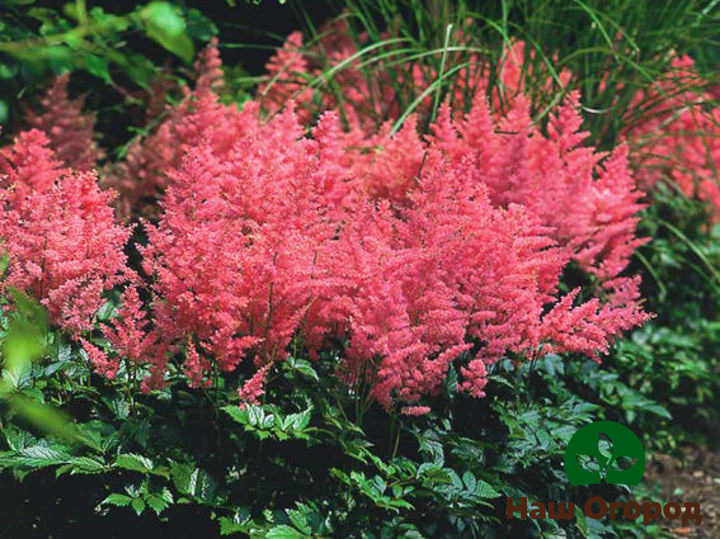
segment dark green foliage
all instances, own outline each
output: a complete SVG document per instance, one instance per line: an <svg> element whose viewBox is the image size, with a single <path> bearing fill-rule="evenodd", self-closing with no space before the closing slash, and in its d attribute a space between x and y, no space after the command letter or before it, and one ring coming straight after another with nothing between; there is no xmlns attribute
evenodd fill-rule
<svg viewBox="0 0 720 539"><path fill-rule="evenodd" d="M568 486L561 459L567 442L578 428L597 419L620 419L636 429L638 422L617 416L649 412L666 419L667 410L643 396L642 402L626 397L633 392L611 372L591 362L567 362L555 355L534 363L515 366L509 359L497 365L487 399L474 400L455 394L450 376L445 398L438 398L434 412L424 418L392 417L372 406L362 419L355 415L353 396L334 378L329 357L315 364L295 358L275 368L265 405L239 408L233 391L188 392L179 386L161 398L154 396L128 400L120 385L110 387L81 369L63 384L45 367L34 364L27 387L44 387L43 394L76 417L74 440L66 441L41 436L17 415L5 429L0 465L26 481L49 480L50 476L87 476L84 520L94 522L93 512L108 516L108 525L122 515L154 513L172 521L176 514L192 513L200 530L213 520L221 532L273 537L339 536L350 537L474 537L530 533L534 527L550 532L564 525L569 536L591 536L592 521L507 521L504 516L505 496L584 502L588 491ZM605 497L611 500L641 496L643 492L606 487ZM646 445L654 438L646 433Z"/></svg>
<svg viewBox="0 0 720 539"><path fill-rule="evenodd" d="M717 443L720 375L720 226L711 222L704 205L687 198L662 182L653 191L653 204L646 210L640 234L652 237L653 241L638 251L636 265L644 270L644 297L648 298L647 308L656 314L655 320L636 331L627 339L619 342L612 357L614 366L621 378L639 395L653 395L656 400L663 402L674 418L658 430L653 421L644 424L641 411L640 424L655 434L655 443L666 450L687 437Z"/></svg>
<svg viewBox="0 0 720 539"><path fill-rule="evenodd" d="M45 84L50 74L59 74L70 71L84 72L91 76L84 81L84 85L98 88L100 96L105 86L112 88L114 95L133 101L126 88L149 88L156 79L160 68L170 60L164 52L168 52L182 63L189 64L195 56L195 40L206 41L218 32L216 26L196 9L189 9L179 2L152 1L115 6L94 5L84 0L45 3L24 0L3 2L0 9L0 123L17 122L17 117L8 117L18 112L19 98Z"/></svg>

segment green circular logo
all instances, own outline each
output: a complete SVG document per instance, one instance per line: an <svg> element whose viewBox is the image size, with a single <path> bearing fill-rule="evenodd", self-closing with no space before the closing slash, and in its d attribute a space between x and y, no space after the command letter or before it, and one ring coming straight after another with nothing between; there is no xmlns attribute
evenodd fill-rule
<svg viewBox="0 0 720 539"><path fill-rule="evenodd" d="M645 454L643 446L637 436L627 426L611 421L599 421L587 425L578 430L570 440L564 454L565 471L570 482L574 486L600 484L604 478L606 483L613 484L636 485L642 480L645 468Z"/></svg>

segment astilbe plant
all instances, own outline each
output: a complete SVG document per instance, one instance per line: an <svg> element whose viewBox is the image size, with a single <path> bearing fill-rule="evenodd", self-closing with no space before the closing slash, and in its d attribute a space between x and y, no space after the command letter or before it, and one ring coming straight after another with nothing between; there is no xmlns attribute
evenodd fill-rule
<svg viewBox="0 0 720 539"><path fill-rule="evenodd" d="M91 170L102 155L94 139L95 114L82 112L85 100L83 96L73 99L69 98L68 92L69 74L57 76L40 101L39 106L36 110L28 105L25 109L25 121L31 128L35 128L44 132L48 138L50 148L54 151L56 158L69 167L78 171Z"/></svg>
<svg viewBox="0 0 720 539"><path fill-rule="evenodd" d="M633 159L638 169L638 179L649 187L663 178L669 178L688 196L694 196L706 202L715 220L720 219L720 175L718 168L720 161L720 110L717 106L717 100L708 84L696 71L693 59L686 55L673 58L668 71L651 88L638 92L634 100L636 107L642 111L640 118L630 123L625 135L634 149Z"/></svg>
<svg viewBox="0 0 720 539"><path fill-rule="evenodd" d="M371 197L389 198L400 204L413 190L417 171L422 169L429 147L436 148L456 164L469 159L483 172L479 180L487 187L488 195L494 206L501 208L513 203L522 205L543 224L558 243L586 270L596 276L606 290L617 288L623 295L633 294L632 304L637 298L635 280L620 277L635 249L645 241L635 236L642 192L636 189L627 167L627 146L620 146L609 155L596 153L592 147L582 146L588 134L581 131L582 118L578 112L578 96L572 93L550 118L546 137L530 118L527 100L519 95L509 104L507 114L493 115L483 92L479 91L469 112L464 118L453 120L449 106L442 105L437 121L430 126L431 135L424 142L416 131L416 123L412 115L397 134L391 136L388 124L375 135L366 138L356 130L343 132L337 128L335 135L347 149L344 157L353 173L361 179Z"/></svg>
<svg viewBox="0 0 720 539"><path fill-rule="evenodd" d="M392 230L392 226L409 226L404 238L422 241L418 250L412 250L399 239L386 240L389 245L402 246L402 258L395 263L408 280L405 293L431 278L428 289L441 296L444 289L451 290L443 305L456 309L454 321L465 320L458 335L485 342L477 358L462 372L475 380L461 387L480 394L485 368L509 351L524 357L535 357L539 350L578 351L593 357L606 350L612 337L646 319L639 306L638 280L621 276L635 248L644 241L635 237L639 196L627 171L626 150L623 146L599 164L604 155L596 155L591 148L579 146L586 136L578 130L581 122L575 97L571 97L551 121L548 138L532 127L525 108L515 109L496 123L481 91L470 114L455 123L445 105L429 142L421 142L411 121L395 136L389 136L372 152L358 154L362 165L348 164L355 175L362 178L369 197L391 204L383 214L388 222L381 230ZM561 270L572 259L598 278L597 294L605 299L603 304L597 299L572 308L575 291L543 315L554 302L553 296ZM442 339L436 345L418 349L420 357L427 358L444 348L452 356L463 348L463 340L455 341L435 329L432 334ZM473 215L468 223L447 227L453 221L434 221L462 212L464 197L475 204L484 199L483 212ZM430 220L414 221L420 211L430 211L428 194L440 185L447 189L448 199L440 211L433 207ZM377 371L398 380L404 364L411 370L413 362L401 354L392 366ZM369 308L383 308L381 299L368 290L359 292L357 299ZM435 247L431 260L444 262L438 275L428 266L409 273ZM389 294L393 280L379 271L377 289ZM423 226L449 235L430 241L421 240ZM385 346L376 327L365 340L368 345ZM397 311L402 296L395 292L383 302ZM362 275L361 269L349 270L347 253L335 273L346 271ZM459 272L448 289L440 286L453 268ZM351 246L365 244L366 230L349 241ZM392 260L389 254L381 251L369 260ZM423 179L435 175L441 179L430 185ZM376 351L359 355L365 358L384 355ZM404 386L406 397L416 398L420 393L406 393L411 386ZM422 380L437 389L431 376ZM438 373L448 367L440 361L437 365ZM440 162L445 173L436 172ZM486 282L478 276L493 276ZM358 328L373 327L363 322ZM406 336L406 342L419 344Z"/></svg>
<svg viewBox="0 0 720 539"><path fill-rule="evenodd" d="M301 34L294 32L267 64L267 82L261 86L258 94L262 105L271 113L281 109L288 100L296 101L302 121L308 124L319 110L336 109L341 111L357 142L366 147L380 142L383 120L395 120L401 113L399 106L403 91L408 92L407 101L426 90L441 75L432 67L412 60L398 61L403 53L391 54L393 47L402 49L401 45L387 43L371 63L359 50L367 44L367 35L352 36L346 22L339 21L323 29L317 41L304 46ZM626 127L622 135L629 145L629 157L638 180L645 189L651 187L662 177L670 178L687 195L706 201L712 214L720 212L720 182L717 163L720 159L720 113L711 87L698 73L691 58L685 55L672 58L666 72L650 87L638 90L625 123ZM572 74L566 67L552 76L523 40L514 40L501 51L494 67L488 57L476 52L445 52L446 73L455 65L466 63L444 84L452 110L463 111L478 90L485 90L494 111L507 113L524 104L531 93L536 100L541 93L546 101L554 87L562 89L570 87ZM432 109L434 91L414 105L419 118L426 118ZM462 27L451 36L460 51L467 40ZM324 80L328 72L332 72L332 84L310 88L307 82Z"/></svg>
<svg viewBox="0 0 720 539"><path fill-rule="evenodd" d="M133 283L125 289L121 296L120 306L114 318L102 324L101 331L108 344L107 352L84 338L79 339L96 372L111 380L115 378L121 362L125 359L129 374L135 377L149 365L149 375L144 377L141 382L143 392L164 387L167 362L167 349L158 337L156 329L152 328L146 312L143 308L136 285ZM189 370L187 374L191 385L195 387L198 381L193 372ZM136 281L136 276L130 272L128 281L132 282Z"/></svg>
<svg viewBox="0 0 720 539"><path fill-rule="evenodd" d="M111 204L112 194L99 189L95 172L89 171L76 172L64 167L53 155L46 135L37 130L20 133L13 145L0 150L0 237L9 256L8 275L1 285L15 287L26 291L47 308L53 321L75 336L92 327L94 318L103 301L103 294L126 278L126 258L122 249L128 237L128 231L115 223Z"/></svg>
<svg viewBox="0 0 720 539"><path fill-rule="evenodd" d="M9 281L33 292L60 322L76 333L89 328L103 291L126 282L118 314L101 328L107 348L82 340L96 371L112 379L124 360L132 376L150 369L141 382L146 391L170 382L169 359L177 360L190 387L208 386L218 374L236 370L245 359L254 361L254 372L239 391L241 399L256 403L270 367L296 349L317 357L320 350L335 346L340 358L337 374L349 384L370 387L369 397L389 409L397 405L410 416L428 412L424 397L438 393L453 361L460 369L459 389L483 397L489 367L507 354L518 360L537 358L549 352L578 352L597 359L620 333L649 317L640 309L636 280L622 275L639 240L634 236L639 196L628 173L624 146L606 156L585 145L577 96L571 95L552 117L545 134L530 121L527 100L520 95L495 115L481 87L465 117L444 104L428 138L418 135L415 115L395 134L388 123L371 133L355 122L343 129L343 110L326 112L308 135L291 102L267 121L254 101L242 108L222 104L215 93L220 80L219 59L214 43L199 61L196 87L168 116L167 121L136 150L153 163L151 186L157 197L164 190L158 222L144 222L149 244L140 248L144 273L150 278L149 288L141 293L142 281L126 270L120 249L128 233L113 223L108 194L98 191L93 173L74 173L54 163L39 131L23 135L14 149L4 151L7 174L3 201L10 210L2 221L16 270ZM580 301L579 289L561 296L558 285L564 268L573 260L595 277L597 285L583 292L597 297ZM95 201L92 212L79 216L54 198L77 184ZM13 227L32 230L24 244ZM61 234L71 227L82 229L69 238ZM152 299L146 308L140 299L147 291Z"/></svg>
<svg viewBox="0 0 720 539"><path fill-rule="evenodd" d="M147 136L137 138L131 142L126 155L122 160L109 166L103 178L103 185L118 192L117 207L119 217L126 221L136 216L157 217L157 200L162 197L169 180L167 173L170 167L179 165L184 155L200 142L198 138L209 123L216 123L215 136L215 145L220 152L227 150L240 135L237 130L242 125L230 119L233 115L229 109L218 102L218 95L213 91L222 87L223 82L216 40L200 54L195 64L196 79L194 91L182 86L184 96L175 108L167 105L167 109Z"/></svg>
<svg viewBox="0 0 720 539"><path fill-rule="evenodd" d="M287 356L286 348L322 282L316 262L319 246L333 236L335 229L320 198L323 184L336 182L329 175L335 174L332 161L319 159L313 141L302 138L302 130L291 113L280 116L268 124L258 124L256 108L247 105L241 114L230 108L224 122L214 122L214 108L205 119L205 137L185 158L178 168L168 169L171 181L163 203L164 212L157 226L147 225L150 246L143 250L145 271L155 278L154 291L158 298L154 305L155 323L163 337L175 343L189 343L188 367L198 379L210 362L197 358L211 358L213 366L222 371L233 371L246 354L252 354L258 367ZM224 129L228 121L236 123L232 130L243 134L223 153L219 153L215 143L214 129Z"/></svg>
<svg viewBox="0 0 720 539"><path fill-rule="evenodd" d="M145 224L150 244L142 250L144 271L153 278L153 324L165 347L181 354L190 385L203 385L218 372L235 370L244 358L252 358L257 369L239 393L251 403L262 394L263 380L273 362L286 358L291 347L304 346L313 358L321 348L346 341L339 375L349 383L368 382L372 398L388 408L398 404L409 415L426 411L421 399L438 391L452 362L460 357L461 389L482 397L488 368L505 354L532 359L551 351L571 351L598 357L621 332L644 321L635 280L621 275L640 240L634 237L639 196L627 171L624 147L606 157L585 146L576 96L571 96L551 122L546 136L530 122L526 101L520 98L507 113L494 118L481 91L470 114L456 119L445 105L429 140L418 136L412 116L396 135L386 126L374 135L344 129L338 112L324 114L308 139L291 104L269 121L261 120L257 103L246 103L243 111L221 104L208 86L189 106L181 104L174 129L183 135L184 158L170 160L163 169L168 184L158 224ZM597 278L596 298L578 303L578 291L558 297L558 283L563 269L572 259Z"/></svg>

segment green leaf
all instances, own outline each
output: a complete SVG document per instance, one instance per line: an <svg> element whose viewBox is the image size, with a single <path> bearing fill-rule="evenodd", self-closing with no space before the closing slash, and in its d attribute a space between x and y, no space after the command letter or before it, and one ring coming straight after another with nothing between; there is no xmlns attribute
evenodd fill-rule
<svg viewBox="0 0 720 539"><path fill-rule="evenodd" d="M56 478L67 473L71 475L76 475L80 474L84 475L101 473L107 471L108 469L104 462L90 457L74 457L69 459L67 464L58 468L56 472Z"/></svg>
<svg viewBox="0 0 720 539"><path fill-rule="evenodd" d="M7 452L0 454L0 468L5 467L13 467L15 466L33 468L39 468L61 464L65 463L70 456L64 448L56 448L50 447L41 443L35 446L25 448L17 452Z"/></svg>
<svg viewBox="0 0 720 539"><path fill-rule="evenodd" d="M583 537L588 537L589 535L588 520L587 522L586 516L583 511L575 511L576 525Z"/></svg>
<svg viewBox="0 0 720 539"><path fill-rule="evenodd" d="M144 510L146 506L145 502L142 499L136 498L131 501L131 505L132 507L135 511L138 516L141 515Z"/></svg>
<svg viewBox="0 0 720 539"><path fill-rule="evenodd" d="M218 34L218 28L212 21L196 9L189 9L187 13L187 33L193 38L205 41L209 41L214 36Z"/></svg>
<svg viewBox="0 0 720 539"><path fill-rule="evenodd" d="M487 498L489 499L498 497L502 494L496 490L488 483L482 480L478 479L475 488L475 495L482 498Z"/></svg>
<svg viewBox="0 0 720 539"><path fill-rule="evenodd" d="M220 523L220 532L221 536L225 536L248 531L248 527L249 517L241 518L238 513L231 518L227 517L220 517L219 521Z"/></svg>
<svg viewBox="0 0 720 539"><path fill-rule="evenodd" d="M5 377L10 376L10 381L16 388L24 370L30 369L30 364L45 354L47 345L49 325L47 311L24 292L10 287L8 291L12 300L13 308L7 333L2 343L2 350L5 360Z"/></svg>
<svg viewBox="0 0 720 539"><path fill-rule="evenodd" d="M467 489L471 491L474 491L477 485L477 481L474 475L470 471L466 471L463 475L462 479L465 484Z"/></svg>
<svg viewBox="0 0 720 539"><path fill-rule="evenodd" d="M319 381L319 377L316 371L310 362L306 360L290 357L285 363L284 367L292 371L296 371L302 374L315 380L315 381Z"/></svg>
<svg viewBox="0 0 720 539"><path fill-rule="evenodd" d="M123 454L118 456L115 462L115 466L123 469L145 473L152 473L154 466L152 460L143 456L135 454Z"/></svg>
<svg viewBox="0 0 720 539"><path fill-rule="evenodd" d="M12 451L19 451L29 446L37 444L36 438L26 431L10 427L6 427L2 432L8 445Z"/></svg>
<svg viewBox="0 0 720 539"><path fill-rule="evenodd" d="M286 510L288 517L294 526L304 534L311 534L312 530L308 522L307 518L305 514L298 510Z"/></svg>
<svg viewBox="0 0 720 539"><path fill-rule="evenodd" d="M114 31L115 32L123 32L129 27L130 21L128 17L107 13L100 6L94 6L89 11L90 16L98 25L101 31L108 32Z"/></svg>
<svg viewBox="0 0 720 539"><path fill-rule="evenodd" d="M105 505L105 504L123 507L130 505L134 499L126 495L114 493L105 498L101 503L101 505Z"/></svg>
<svg viewBox="0 0 720 539"><path fill-rule="evenodd" d="M85 59L88 72L101 79L107 84L111 84L112 82L110 75L107 61L103 58L92 54L88 54Z"/></svg>
<svg viewBox="0 0 720 539"><path fill-rule="evenodd" d="M175 487L181 494L199 499L205 502L212 501L217 486L213 478L204 471L191 464L180 463L176 463L171 466L170 473L170 477Z"/></svg>
<svg viewBox="0 0 720 539"><path fill-rule="evenodd" d="M301 539L307 537L307 536L296 529L290 526L286 525L280 525L272 528L268 531L265 537L269 539Z"/></svg>
<svg viewBox="0 0 720 539"><path fill-rule="evenodd" d="M152 2L140 10L139 15L149 37L186 62L191 62L194 56L194 45L186 30L186 24L179 9L168 2Z"/></svg>
<svg viewBox="0 0 720 539"><path fill-rule="evenodd" d="M75 426L65 414L49 406L26 397L17 393L12 393L5 396L6 400L16 413L20 414L27 420L37 427L44 431L59 437L67 441L74 441L78 440L77 433Z"/></svg>
<svg viewBox="0 0 720 539"><path fill-rule="evenodd" d="M171 478L176 489L182 494L193 494L195 490L197 479L197 468L188 464L177 463L171 466Z"/></svg>
<svg viewBox="0 0 720 539"><path fill-rule="evenodd" d="M311 417L312 410L312 406L304 411L299 413L289 414L285 419L284 423L290 428L296 430L302 430L307 427L310 421Z"/></svg>
<svg viewBox="0 0 720 539"><path fill-rule="evenodd" d="M654 414L667 419L672 420L673 418L669 411L666 408L659 404L645 404L643 409Z"/></svg>
<svg viewBox="0 0 720 539"><path fill-rule="evenodd" d="M171 504L173 503L173 499L172 495L167 488L164 488L160 495L155 494L151 494L145 498L147 504L158 516L163 511Z"/></svg>
<svg viewBox="0 0 720 539"><path fill-rule="evenodd" d="M139 54L130 54L128 57L128 62L125 66L129 76L134 82L145 89L149 89L151 84L153 81L156 74L156 68L150 60Z"/></svg>

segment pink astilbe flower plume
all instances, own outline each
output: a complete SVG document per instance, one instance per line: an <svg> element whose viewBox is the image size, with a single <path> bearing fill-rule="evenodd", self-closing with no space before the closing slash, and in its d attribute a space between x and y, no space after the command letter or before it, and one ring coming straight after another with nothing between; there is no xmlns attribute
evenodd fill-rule
<svg viewBox="0 0 720 539"><path fill-rule="evenodd" d="M40 107L37 111L30 107L25 107L25 121L31 127L43 131L47 136L49 141L48 145L54 152L56 157L67 166L79 171L91 170L102 155L94 139L95 113L83 113L84 100L83 96L73 99L69 98L67 88L69 80L69 75L65 74L55 78L45 94L40 101Z"/></svg>
<svg viewBox="0 0 720 539"><path fill-rule="evenodd" d="M264 393L264 388L265 378L270 367L270 363L266 365L258 369L252 377L246 381L242 388L238 389L238 394L241 400L241 405L248 403L255 405L260 405L259 399Z"/></svg>
<svg viewBox="0 0 720 539"><path fill-rule="evenodd" d="M154 345L154 336L148 332L149 323L142 309L142 305L136 288L131 286L124 291L121 297L121 305L117 313L117 317L112 319L111 324L103 327L103 333L115 352L133 362L138 363L145 361Z"/></svg>
<svg viewBox="0 0 720 539"><path fill-rule="evenodd" d="M222 69L222 63L219 52L218 45L218 39L213 37L207 47L200 52L194 64L194 68L196 73L196 91L200 92L217 91L224 87L224 77Z"/></svg>
<svg viewBox="0 0 720 539"><path fill-rule="evenodd" d="M628 120L625 134L633 150L632 160L637 168L638 178L647 186L652 186L662 178L670 178L688 196L694 196L706 202L715 222L720 220L720 109L712 100L718 98L707 87L708 83L696 71L694 62L688 55L673 58L667 73L649 89L638 91L633 104L643 111L641 118L634 121Z"/></svg>
<svg viewBox="0 0 720 539"><path fill-rule="evenodd" d="M475 99L473 108L464 119L452 122L447 108L443 108L433 132L432 143L455 160L471 157L485 172L482 179L487 186L490 198L496 206L503 207L513 203L523 205L543 224L551 228L554 237L584 269L597 276L606 288L634 286L620 275L627 265L635 249L648 240L636 237L637 214L644 206L638 202L643 193L637 189L628 171L627 148L621 145L608 156L596 153L592 147L581 145L588 135L580 130L582 119L578 112L578 95L572 94L551 118L546 137L530 122L525 99L519 96L505 117L496 118L490 113L484 96L481 92Z"/></svg>
<svg viewBox="0 0 720 539"><path fill-rule="evenodd" d="M126 260L123 249L129 232L115 223L110 205L112 194L99 190L95 172L73 172L55 161L46 136L41 131L33 130L20 134L12 146L0 149L0 237L10 257L9 274L3 285L23 289L48 308L52 321L76 335L91 328L95 314L102 304L102 294L126 279Z"/></svg>
<svg viewBox="0 0 720 539"><path fill-rule="evenodd" d="M111 357L95 345L83 338L80 338L79 341L87 355L91 365L97 374L103 376L109 380L114 380L120 367L121 358L116 353Z"/></svg>
<svg viewBox="0 0 720 539"><path fill-rule="evenodd" d="M297 335L313 357L328 337L348 341L339 373L347 383L368 382L372 398L389 409L397 404L412 413L422 413L422 399L439 391L452 361L460 361L460 389L482 397L489 367L505 355L530 359L553 350L576 352L598 357L620 333L648 318L640 309L637 280L621 275L639 241L635 236L639 196L627 171L625 148L605 156L584 145L577 96L571 95L553 116L546 135L531 122L527 98L518 94L503 114L493 114L484 93L479 92L468 115L457 117L444 105L428 139L418 136L414 116L394 135L387 124L371 136L354 127L344 131L336 113L324 114L308 139L291 106L265 123L257 117L257 104L249 103L242 111L220 104L211 89L201 91L173 128L182 142L184 158L166 163L167 191L159 224L147 227L150 244L143 250L145 271L154 278L153 320L166 347L185 347L185 373L193 386L207 383L209 370L232 371L243 361L255 357L256 373L241 391L242 398L253 403L262 392L262 382L271 364L286 357L288 345ZM579 304L575 293L558 298L557 286L564 267L573 260L598 279L597 298Z"/></svg>
<svg viewBox="0 0 720 539"><path fill-rule="evenodd" d="M239 113L236 108L221 105L215 91L223 86L220 56L217 47L217 41L213 40L195 63L196 75L195 91L191 91L185 87L185 97L177 107L168 107L164 119L145 137L137 138L131 143L123 160L110 166L104 178L104 184L119 193L117 207L119 216L125 221L138 214L142 216L155 216L160 199L169 181L168 170L179 165L184 155L203 140L210 140L219 152L226 151L241 134L243 125L236 117Z"/></svg>
<svg viewBox="0 0 720 539"><path fill-rule="evenodd" d="M315 358L328 343L346 342L339 350L338 375L349 385L369 386L369 399L412 416L427 413L425 398L439 392L453 362L460 372L459 389L479 398L484 395L489 367L504 357L534 359L550 351L580 353L597 359L620 333L645 321L636 278L625 275L632 252L644 241L635 237L640 196L627 169L627 147L604 154L587 145L576 93L551 112L546 130L532 121L530 103L508 65L501 110L492 110L498 96L487 97L481 84L466 115L444 103L425 138L417 133L420 116L409 116L395 133L390 122L377 126L374 119L390 112L373 106L384 101L384 84L354 77L351 60L343 77L354 90L343 103L323 102L329 108L310 131L306 126L318 111L291 74L317 68L300 48L299 34L270 64L276 80L260 91L261 105L274 114L261 119L259 102L247 102L243 109L221 103L216 94L220 61L213 44L200 58L197 88L169 114L167 121L137 147L143 186L162 199L157 223L145 223L149 244L141 249L144 271L151 279L151 324L129 288L120 315L104 333L130 362L148 362L152 371L146 389L167 383L168 354L183 361L182 370L191 387L207 386L215 372L234 372L242 362L252 362L252 373L238 391L243 402L257 403L272 365L287 358L291 343ZM593 277L592 287L559 295L560 275L571 261ZM339 28L327 45L334 60L351 59L354 50ZM90 348L99 370L112 371L112 359ZM421 84L423 72L408 71L407 76Z"/></svg>
<svg viewBox="0 0 720 539"><path fill-rule="evenodd" d="M110 379L114 378L122 360L127 360L129 369L149 365L151 374L142 382L143 388L161 388L164 384L166 361L164 356L167 347L159 341L156 331L152 328L139 296L137 287L132 285L127 287L120 297L120 305L115 316L106 323L102 324L101 331L108 343L110 352L105 353L85 339L80 340L98 374L104 375ZM197 387L198 377L195 371L187 373L192 387Z"/></svg>
<svg viewBox="0 0 720 539"><path fill-rule="evenodd" d="M318 144L302 137L302 130L291 111L278 116L268 124L259 123L255 112L244 112L229 118L242 124L243 136L220 156L209 140L199 144L171 174L172 181L164 201L164 214L157 226L147 226L150 243L144 252L146 272L155 276L155 323L165 339L185 341L190 337L198 343L199 351L216 363L221 371L232 371L251 352L266 364L284 358L289 341L308 313L313 293L323 283L316 263L320 246L334 235L335 230L317 196L339 181L332 178L342 172L332 161L318 159ZM197 359L191 354L189 370L197 370Z"/></svg>
<svg viewBox="0 0 720 539"><path fill-rule="evenodd" d="M285 43L270 60L266 66L269 81L258 86L258 95L259 101L264 108L271 113L279 111L291 100L296 104L300 118L306 123L311 122L313 117L311 106L313 90L307 87L307 78L310 71L308 60L304 57L302 36L300 32L293 32L288 37Z"/></svg>

